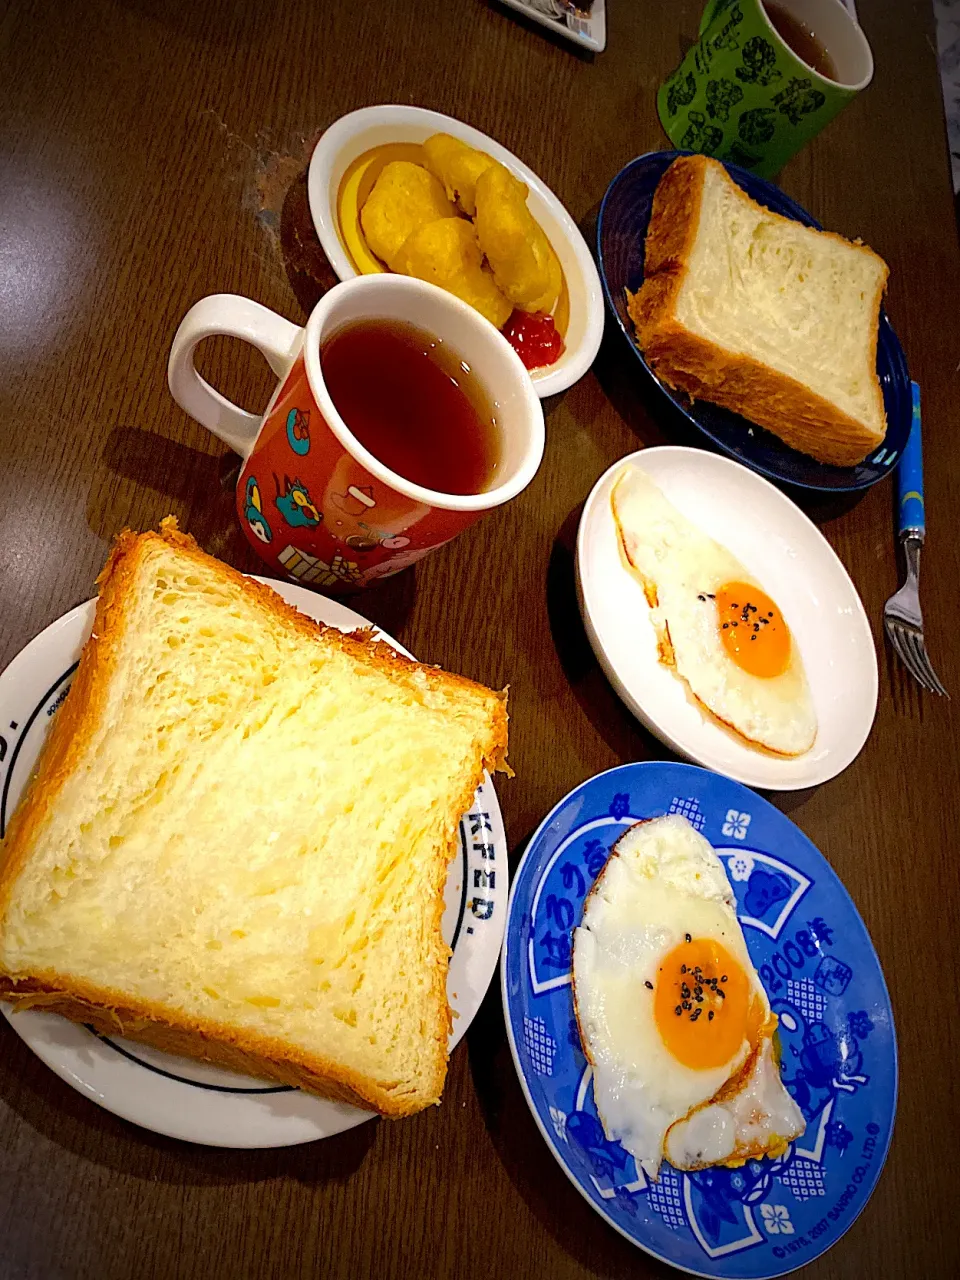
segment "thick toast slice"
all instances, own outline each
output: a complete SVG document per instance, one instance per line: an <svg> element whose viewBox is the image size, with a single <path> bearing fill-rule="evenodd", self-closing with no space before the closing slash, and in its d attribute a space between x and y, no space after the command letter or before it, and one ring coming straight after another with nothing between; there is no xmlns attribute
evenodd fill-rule
<svg viewBox="0 0 960 1280"><path fill-rule="evenodd" d="M438 1101L445 1077L450 1017L446 996L448 949L442 939L443 886L461 818L486 770L506 766L506 698L462 678L404 659L365 633L347 635L311 622L270 590L209 557L167 519L158 533L122 533L101 576L95 624L70 690L0 852L0 996L19 1005L47 1008L111 1032L278 1080L398 1117Z"/></svg>
<svg viewBox="0 0 960 1280"><path fill-rule="evenodd" d="M861 461L885 438L886 418L876 367L878 318L889 269L878 255L833 233L818 231L769 211L747 196L717 161L700 155L677 158L665 173L657 188L645 243L645 280L627 302L639 346L657 377L670 386L729 409L770 430L790 446L825 463L848 467Z"/></svg>

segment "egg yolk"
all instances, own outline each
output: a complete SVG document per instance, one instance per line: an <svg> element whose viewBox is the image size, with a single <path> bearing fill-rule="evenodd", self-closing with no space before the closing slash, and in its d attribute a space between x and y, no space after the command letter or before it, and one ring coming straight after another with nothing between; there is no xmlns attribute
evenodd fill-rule
<svg viewBox="0 0 960 1280"><path fill-rule="evenodd" d="M767 594L757 587L734 581L719 588L715 594L719 634L726 653L737 666L751 675L763 678L771 678L781 675L789 665L791 650L791 634L777 605Z"/></svg>
<svg viewBox="0 0 960 1280"><path fill-rule="evenodd" d="M723 1066L737 1054L746 1039L752 1045L757 1043L764 1018L764 1011L747 973L736 958L717 940L694 938L687 934L684 940L669 952L659 967L654 993L654 1019L666 1048L678 1062L691 1069L708 1069Z"/></svg>

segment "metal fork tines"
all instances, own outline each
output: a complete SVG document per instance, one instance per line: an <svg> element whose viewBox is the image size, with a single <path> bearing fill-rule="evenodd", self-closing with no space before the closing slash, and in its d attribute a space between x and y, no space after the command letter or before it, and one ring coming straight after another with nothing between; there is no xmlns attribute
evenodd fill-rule
<svg viewBox="0 0 960 1280"><path fill-rule="evenodd" d="M930 663L924 640L923 625L918 592L920 550L923 539L922 534L908 535L902 538L907 570L906 582L886 603L883 616L886 633L893 647L913 677L927 690L942 695L949 696Z"/></svg>

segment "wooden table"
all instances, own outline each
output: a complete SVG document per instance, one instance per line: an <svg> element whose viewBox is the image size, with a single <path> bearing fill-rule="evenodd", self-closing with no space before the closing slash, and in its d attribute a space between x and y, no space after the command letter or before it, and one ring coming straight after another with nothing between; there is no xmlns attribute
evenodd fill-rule
<svg viewBox="0 0 960 1280"><path fill-rule="evenodd" d="M700 0L655 4L609 0L609 50L593 59L482 0L422 0L415 4L157 0L15 1L0 14L0 477L0 664L67 608L90 596L111 539L123 526L147 528L172 511L206 549L249 571L258 565L237 531L230 488L236 460L171 402L164 377L169 342L185 309L206 292L240 291L299 321L315 289L293 189L318 134L344 112L378 101L420 104L461 116L522 156L587 226L612 176L635 155L663 146L653 93L695 32ZM465 1042L454 1055L443 1106L404 1123L370 1123L331 1140L292 1149L232 1152L168 1141L120 1121L67 1088L0 1024L0 1278L45 1280L319 1276L632 1276L668 1273L609 1229L568 1184L536 1130L512 1067L495 983ZM960 1168L960 1020L955 937L960 926L958 704L921 696L882 642L880 607L897 582L891 485L849 501L807 504L860 588L880 650L880 706L873 734L855 765L820 789L772 797L830 858L866 920L883 964L896 1013L902 1074L898 1120L887 1168L869 1205L848 1235L809 1270L820 1278L960 1275L955 1197ZM420 565L364 595L358 606L424 659L511 690L511 758L517 778L497 784L512 850L517 857L544 813L576 783L619 762L665 756L615 697L588 649L575 601L571 559L580 508L596 477L617 457L665 437L638 394L635 366L616 334L609 334L593 372L546 407L548 439L543 467L527 492ZM931 654L947 686L960 698L957 414L960 271L931 17L926 0L859 6L877 60L875 85L784 170L782 185L829 227L866 240L890 262L889 309L924 393L928 519L924 600ZM205 366L228 395L263 405L270 378L241 345L211 344Z"/></svg>

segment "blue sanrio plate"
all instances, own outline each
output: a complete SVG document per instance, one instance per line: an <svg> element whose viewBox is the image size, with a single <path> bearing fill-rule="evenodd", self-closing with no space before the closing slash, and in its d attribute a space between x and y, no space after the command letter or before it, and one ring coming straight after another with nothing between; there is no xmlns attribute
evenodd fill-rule
<svg viewBox="0 0 960 1280"><path fill-rule="evenodd" d="M510 898L501 973L509 1041L527 1100L552 1153L583 1196L616 1230L657 1258L696 1276L765 1280L786 1274L824 1252L846 1232L866 1204L882 1169L893 1129L897 1091L897 1057L892 1012L881 968L865 927L840 880L811 842L779 810L739 783L690 765L646 761L627 764L587 780L557 805L534 834L517 873ZM779 1021L783 1081L806 1117L807 1131L777 1159L752 1160L739 1169L714 1168L686 1175L664 1162L657 1183L650 1183L620 1144L606 1140L595 1109L590 1068L582 1054L573 1008L570 969L572 930L581 919L583 901L616 839L632 822L669 813L681 813L712 843L728 872L749 951Z"/></svg>
<svg viewBox="0 0 960 1280"><path fill-rule="evenodd" d="M646 154L634 160L614 177L604 197L597 222L597 258L607 304L643 370L674 409L724 453L769 478L805 489L829 492L855 491L867 488L890 474L905 445L912 421L911 383L904 352L882 308L878 329L877 368L888 425L884 440L864 461L850 468L824 464L790 448L775 436L734 413L703 400L695 401L659 381L636 345L633 326L627 311L626 289L636 293L644 279L645 239L656 187L669 165L679 156L690 152L669 151ZM818 230L821 224L776 186L731 163L724 163L730 175L751 198L776 213Z"/></svg>

